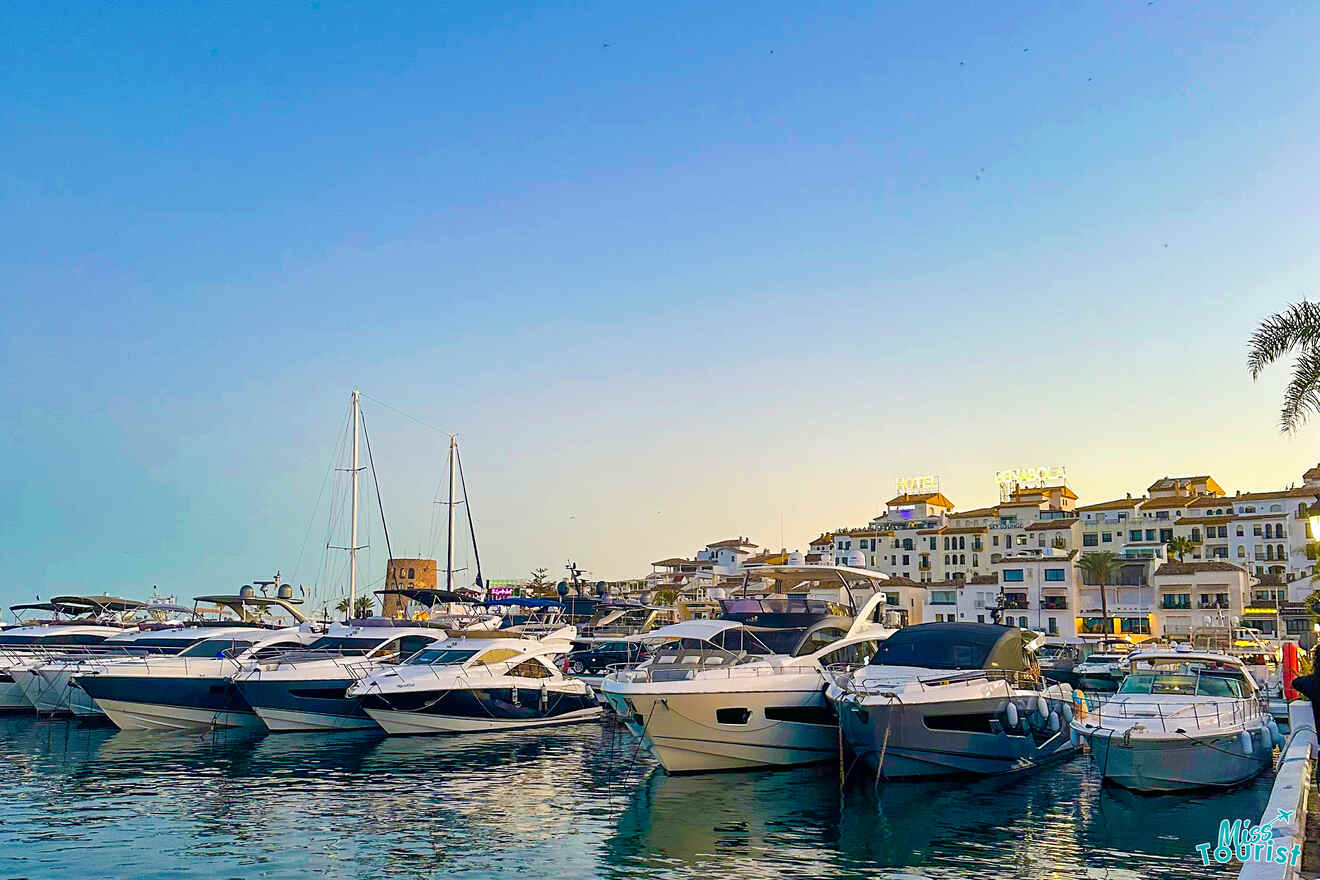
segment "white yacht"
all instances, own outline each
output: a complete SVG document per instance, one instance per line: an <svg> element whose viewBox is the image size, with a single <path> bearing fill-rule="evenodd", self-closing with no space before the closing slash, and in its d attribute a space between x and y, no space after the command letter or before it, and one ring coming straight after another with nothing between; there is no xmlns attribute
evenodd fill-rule
<svg viewBox="0 0 1320 880"><path fill-rule="evenodd" d="M553 657L560 647L540 641L506 635L506 630L467 634L432 644L399 665L379 670L348 687L347 693L389 734L420 734L484 732L572 723L597 717L603 712L586 683L566 677L554 664Z"/></svg>
<svg viewBox="0 0 1320 880"><path fill-rule="evenodd" d="M49 653L12 667L9 672L39 715L59 715L73 713L75 702L86 710L77 714L88 715L101 714L83 692L71 684L72 677L78 670L111 662L124 661L147 655L170 655L179 653L199 639L204 629L194 626L191 633L185 633L185 623L176 620L164 623L143 623L137 628L123 630L95 645L59 650L51 648ZM189 614L189 609L156 603L142 610L160 614L171 608Z"/></svg>
<svg viewBox="0 0 1320 880"><path fill-rule="evenodd" d="M346 691L355 681L407 659L435 641L450 638L445 629L413 621L370 618L333 625L325 635L302 650L251 663L236 674L235 683L239 693L271 732L294 732L380 729L357 700L347 696Z"/></svg>
<svg viewBox="0 0 1320 880"><path fill-rule="evenodd" d="M24 694L23 685L14 673L36 662L44 661L63 654L88 650L125 631L122 619L125 614L145 603L108 596L58 596L46 602L22 603L9 608L19 623L0 632L0 711L31 711L34 705ZM20 613L30 611L50 612L52 617L37 619L22 619Z"/></svg>
<svg viewBox="0 0 1320 880"><path fill-rule="evenodd" d="M1227 654L1186 650L1151 650L1132 653L1127 662L1128 672L1117 694L1098 704L1085 703L1071 722L1074 738L1088 742L1092 758L1105 780L1141 792L1165 792L1192 789L1230 787L1248 781L1270 766L1274 747L1282 739L1259 694L1256 684L1239 659Z"/></svg>
<svg viewBox="0 0 1320 880"><path fill-rule="evenodd" d="M992 775L1029 770L1077 751L1067 727L1072 717L1073 690L1068 684L1045 684L1032 656L1045 637L1013 627L991 624L950 622L922 624L902 629L883 643L866 667L837 676L826 692L837 712L843 736L855 754L881 778L892 779L968 775Z"/></svg>
<svg viewBox="0 0 1320 880"><path fill-rule="evenodd" d="M86 693L87 697L121 729L144 730L174 730L264 726L233 685L232 676L248 663L302 648L319 638L321 632L299 612L287 584L282 586L277 597L258 596L252 587L244 587L237 596L199 596L197 606L210 605L231 610L240 618L218 634L213 626L198 628L196 635L200 639L177 655L144 657L85 666L71 677L72 684ZM280 623L292 621L296 625L274 628ZM177 636L194 635L183 629Z"/></svg>
<svg viewBox="0 0 1320 880"><path fill-rule="evenodd" d="M710 620L688 620L633 638L657 645L651 658L640 664L611 671L600 687L610 707L671 774L793 765L832 760L839 754L837 721L823 694L829 668L851 668L865 664L894 629L886 593L874 590L884 576L827 566L765 566L756 576L800 594L790 598L787 592L751 597L742 595L721 600L722 618ZM849 577L870 579L869 599L855 618L848 609L822 598L810 598L809 581L826 582L846 571Z"/></svg>

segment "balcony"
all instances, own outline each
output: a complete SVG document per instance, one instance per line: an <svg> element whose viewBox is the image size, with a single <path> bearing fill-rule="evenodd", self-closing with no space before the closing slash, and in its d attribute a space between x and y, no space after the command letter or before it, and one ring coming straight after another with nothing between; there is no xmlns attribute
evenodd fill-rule
<svg viewBox="0 0 1320 880"><path fill-rule="evenodd" d="M1160 608L1163 610L1191 610L1192 606L1189 600L1173 600L1168 596L1161 600Z"/></svg>
<svg viewBox="0 0 1320 880"><path fill-rule="evenodd" d="M1197 603L1197 610L1211 610L1222 609L1226 610L1230 607L1230 603L1226 600L1212 601L1208 602L1203 600Z"/></svg>
<svg viewBox="0 0 1320 880"><path fill-rule="evenodd" d="M1029 607L1025 594L1005 594L1001 608L1008 610L1025 610Z"/></svg>
<svg viewBox="0 0 1320 880"><path fill-rule="evenodd" d="M1047 610L1068 610L1068 605L1066 597L1052 596L1047 596L1042 598L1042 609Z"/></svg>

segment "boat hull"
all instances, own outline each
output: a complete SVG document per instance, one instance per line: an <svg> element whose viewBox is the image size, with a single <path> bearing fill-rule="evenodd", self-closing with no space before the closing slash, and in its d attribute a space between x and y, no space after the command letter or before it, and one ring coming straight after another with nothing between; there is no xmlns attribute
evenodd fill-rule
<svg viewBox="0 0 1320 880"><path fill-rule="evenodd" d="M1088 741L1092 760L1106 781L1138 792L1156 793L1234 787L1252 780L1272 764L1273 745L1269 731L1262 727L1251 733L1251 749L1244 749L1237 731L1167 737L1138 736L1126 737L1120 732L1074 725L1076 730Z"/></svg>
<svg viewBox="0 0 1320 880"><path fill-rule="evenodd" d="M545 727L576 723L599 718L603 712L602 707L596 705L548 717L520 718L510 718L506 719L453 716L413 712L399 712L383 709L367 709L368 715L389 735L412 735L478 733Z"/></svg>
<svg viewBox="0 0 1320 880"><path fill-rule="evenodd" d="M441 691L371 693L360 697L362 706L372 719L390 735L411 734L483 732L574 723L599 717L603 712L590 690L571 681L564 689L514 687L458 688Z"/></svg>
<svg viewBox="0 0 1320 880"><path fill-rule="evenodd" d="M261 720L246 703L230 679L213 677L135 676L105 674L75 676L73 681L87 693L116 726L126 730L193 730L217 728L264 728Z"/></svg>
<svg viewBox="0 0 1320 880"><path fill-rule="evenodd" d="M605 696L614 712L624 718L629 728L670 774L680 774L795 766L836 760L839 752L837 722L819 689L801 690L682 692L629 688L625 690L607 690ZM767 717L767 711L790 711L811 718L812 722L797 722Z"/></svg>
<svg viewBox="0 0 1320 880"><path fill-rule="evenodd" d="M274 733L379 729L379 725L367 714L358 700L346 697L343 692L355 681L351 678L330 678L310 680L249 678L235 682L239 692L267 729Z"/></svg>
<svg viewBox="0 0 1320 880"><path fill-rule="evenodd" d="M1058 730L1050 730L1047 716L1040 716L1031 709L1037 698L1012 697L1020 718L1031 719L1025 733L1022 726L1010 732L1003 723L1009 699L1006 695L924 703L897 703L860 705L850 700L836 702L844 739L862 762L884 779L912 779L960 776L990 776L1027 771L1072 756L1078 751L1063 720L1065 701L1047 698L1048 709L1057 717Z"/></svg>
<svg viewBox="0 0 1320 880"><path fill-rule="evenodd" d="M0 712L14 713L29 712L34 710L33 704L26 698L20 685L9 672L0 673Z"/></svg>

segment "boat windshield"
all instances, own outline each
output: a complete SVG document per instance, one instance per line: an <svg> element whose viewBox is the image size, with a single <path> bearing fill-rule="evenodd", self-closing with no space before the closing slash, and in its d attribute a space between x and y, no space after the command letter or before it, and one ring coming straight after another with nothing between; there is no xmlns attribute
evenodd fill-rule
<svg viewBox="0 0 1320 880"><path fill-rule="evenodd" d="M1123 694L1135 694L1201 696L1233 698L1243 698L1243 684L1239 677L1220 674L1166 673L1131 673L1124 680L1119 692Z"/></svg>
<svg viewBox="0 0 1320 880"><path fill-rule="evenodd" d="M208 639L194 645L179 655L183 657L210 658L233 658L252 647L253 642L233 639Z"/></svg>
<svg viewBox="0 0 1320 880"><path fill-rule="evenodd" d="M478 652L475 650L437 648L421 650L407 660L407 665L429 665L434 666L459 665L473 657Z"/></svg>
<svg viewBox="0 0 1320 880"><path fill-rule="evenodd" d="M27 645L35 644L59 646L70 646L99 644L107 640L105 635L85 633L67 634L62 634L37 636L31 635L0 635L0 646Z"/></svg>
<svg viewBox="0 0 1320 880"><path fill-rule="evenodd" d="M381 638L358 638L325 636L315 641L308 646L307 650L313 652L331 652L346 655L361 655L365 654L380 644L385 639Z"/></svg>

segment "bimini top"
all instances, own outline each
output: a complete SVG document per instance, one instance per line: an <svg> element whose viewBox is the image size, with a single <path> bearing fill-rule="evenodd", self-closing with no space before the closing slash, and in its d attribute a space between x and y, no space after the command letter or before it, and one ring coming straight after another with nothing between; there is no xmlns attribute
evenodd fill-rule
<svg viewBox="0 0 1320 880"><path fill-rule="evenodd" d="M648 641L666 641L676 639L694 639L702 641L709 641L725 631L744 626L740 621L717 619L713 620L688 620L658 628L646 633L629 636L624 640L637 642Z"/></svg>
<svg viewBox="0 0 1320 880"><path fill-rule="evenodd" d="M139 601L105 595L83 596L68 595L52 597L51 604L58 605L81 606L85 611L112 612L125 612L143 607L147 603Z"/></svg>
<svg viewBox="0 0 1320 880"><path fill-rule="evenodd" d="M1036 634L1005 625L962 622L920 624L902 628L882 642L870 666L898 666L953 670L994 669L1024 672L1028 667L1028 651L1031 644L1040 640Z"/></svg>
<svg viewBox="0 0 1320 880"><path fill-rule="evenodd" d="M432 608L439 604L454 603L468 603L471 599L453 591L439 589L394 587L375 591L376 595L384 596L391 595L398 595L425 606L428 608Z"/></svg>

